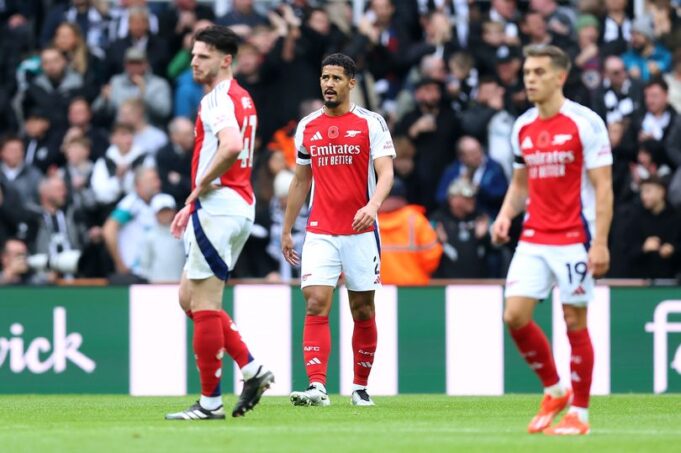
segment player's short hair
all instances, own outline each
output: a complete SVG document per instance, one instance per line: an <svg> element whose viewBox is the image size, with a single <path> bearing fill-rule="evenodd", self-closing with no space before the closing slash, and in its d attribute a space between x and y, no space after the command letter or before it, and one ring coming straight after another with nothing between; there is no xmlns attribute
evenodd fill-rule
<svg viewBox="0 0 681 453"><path fill-rule="evenodd" d="M648 90L647 89L654 86L659 86L666 94L669 90L669 86L666 81L662 78L660 77L656 77L647 82L644 89Z"/></svg>
<svg viewBox="0 0 681 453"><path fill-rule="evenodd" d="M348 56L344 54L340 53L334 53L324 58L321 65L322 69L326 66L338 66L343 68L346 75L351 79L355 78L357 70L356 64L354 60Z"/></svg>
<svg viewBox="0 0 681 453"><path fill-rule="evenodd" d="M239 39L238 35L228 27L220 25L212 25L197 32L194 36L194 40L195 42L199 41L213 47L221 52L232 56L236 56L238 49Z"/></svg>
<svg viewBox="0 0 681 453"><path fill-rule="evenodd" d="M546 57L550 58L553 67L570 72L571 64L569 56L560 48L556 46L539 44L541 45L529 45L524 48L523 53L525 58L536 57Z"/></svg>

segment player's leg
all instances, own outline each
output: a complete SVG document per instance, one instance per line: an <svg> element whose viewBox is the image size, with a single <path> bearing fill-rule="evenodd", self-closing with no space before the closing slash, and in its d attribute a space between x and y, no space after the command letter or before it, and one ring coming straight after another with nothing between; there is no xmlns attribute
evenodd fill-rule
<svg viewBox="0 0 681 453"><path fill-rule="evenodd" d="M245 380L248 380L257 375L260 365L254 359L247 347L240 334L236 325L227 312L222 309L219 311L224 337L224 348L227 353L237 364L241 370ZM181 278L179 293L179 299L182 310L186 313L187 317L193 320L193 314L191 310L191 298L190 283L184 271Z"/></svg>
<svg viewBox="0 0 681 453"><path fill-rule="evenodd" d="M380 286L380 245L377 232L368 232L363 234L344 237L341 252L343 269L345 274L349 301L354 323L352 342L354 365L352 404L360 406L374 406L367 389L369 376L374 362L377 343L377 331L374 300L375 292Z"/></svg>
<svg viewBox="0 0 681 453"><path fill-rule="evenodd" d="M506 283L506 304L504 314L504 320L508 327L510 334L520 353L541 381L544 388L544 396L538 412L528 426L528 433L541 433L567 405L571 397L570 392L561 386L550 345L543 331L533 320L533 313L538 301L547 297L554 281L551 271L542 254L544 248L531 244L521 243L517 249L510 266Z"/></svg>
<svg viewBox="0 0 681 453"><path fill-rule="evenodd" d="M572 403L566 415L558 424L544 431L547 435L573 435L588 434L590 430L588 419L588 411L594 362L594 352L587 325L587 303L592 299L594 288L594 278L588 273L587 260L587 251L582 245L563 246L555 253L559 254L552 262L552 267L559 283L563 313L566 324L568 340L571 346L570 366L571 370L571 382L574 395Z"/></svg>
<svg viewBox="0 0 681 453"><path fill-rule="evenodd" d="M328 361L331 350L331 335L329 323L329 313L331 308L334 286L313 285L304 287L303 292L306 303L306 314L303 331L303 356L310 386L305 391L295 391L291 393L290 399L293 404L299 406L329 406L330 402L325 386L327 377Z"/></svg>
<svg viewBox="0 0 681 453"><path fill-rule="evenodd" d="M232 417L242 416L259 402L262 395L274 381L274 374L252 356L236 325L226 311L220 310L224 339L224 348L240 368L244 381L243 389L232 411ZM229 246L224 258L229 265L230 273L234 267L243 248L250 234L252 223L249 219L238 217L229 217L226 221L229 230L234 232L229 241Z"/></svg>
<svg viewBox="0 0 681 453"><path fill-rule="evenodd" d="M532 319L534 309L538 301L534 298L517 296L507 297L504 313L504 320L508 327L511 335L520 353L539 378L546 390L552 388L560 382L548 339L541 328ZM546 391L551 394L550 389Z"/></svg>
<svg viewBox="0 0 681 453"><path fill-rule="evenodd" d="M354 368L352 403L359 406L373 406L374 404L367 391L369 375L373 366L377 343L377 330L375 318L374 291L348 291L349 302L354 324L352 341Z"/></svg>
<svg viewBox="0 0 681 453"><path fill-rule="evenodd" d="M587 306L575 306L563 304L564 317L567 327L567 333L571 348L570 364L572 389L574 393L573 401L567 413L559 423L546 429L544 433L550 435L581 435L590 433L588 417L588 410L594 361L594 355L593 348L587 327Z"/></svg>
<svg viewBox="0 0 681 453"><path fill-rule="evenodd" d="M186 315L189 319L193 319L193 315L191 311L191 295L189 279L186 277L186 273L187 272L183 271L181 277L178 294L179 302L181 308Z"/></svg>
<svg viewBox="0 0 681 453"><path fill-rule="evenodd" d="M301 268L301 284L306 306L306 314L303 331L303 355L310 386L305 391L295 391L291 393L290 397L292 404L300 406L328 406L330 402L325 388L329 356L331 351L331 336L329 322L329 314L331 309L333 292L341 272L341 267L338 249L338 237L308 233L303 246Z"/></svg>
<svg viewBox="0 0 681 453"><path fill-rule="evenodd" d="M188 286L192 296L191 303L194 325L193 347L201 383L201 397L197 403L184 411L166 415L166 419L175 420L190 420L221 419L225 418L220 386L224 337L219 313L221 306L222 294L224 286L224 281L212 276L204 279L191 279Z"/></svg>

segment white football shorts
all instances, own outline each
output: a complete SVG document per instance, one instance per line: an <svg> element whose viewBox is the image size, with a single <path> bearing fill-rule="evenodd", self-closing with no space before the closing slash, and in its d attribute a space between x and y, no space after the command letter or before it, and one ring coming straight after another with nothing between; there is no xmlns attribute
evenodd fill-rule
<svg viewBox="0 0 681 453"><path fill-rule="evenodd" d="M380 288L380 242L377 230L354 235L330 235L307 232L302 251L301 264L301 287L320 285L336 287L341 271L345 276L347 290L354 291L371 291Z"/></svg>
<svg viewBox="0 0 681 453"><path fill-rule="evenodd" d="M547 297L555 284L559 287L561 303L573 305L585 305L593 298L594 278L588 270L588 253L584 244L558 245L549 245L529 243L520 241L510 265L506 281L505 297L520 296L541 300Z"/></svg>
<svg viewBox="0 0 681 453"><path fill-rule="evenodd" d="M184 235L185 251L187 257L184 269L188 279L203 279L214 276L222 280L227 280L250 234L253 222L245 217L224 215L218 216L209 214L203 209L199 209L191 216Z"/></svg>

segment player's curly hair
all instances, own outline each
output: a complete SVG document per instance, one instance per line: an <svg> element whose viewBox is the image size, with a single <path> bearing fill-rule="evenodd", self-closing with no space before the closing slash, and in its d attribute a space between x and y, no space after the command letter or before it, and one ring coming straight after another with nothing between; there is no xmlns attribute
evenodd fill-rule
<svg viewBox="0 0 681 453"><path fill-rule="evenodd" d="M215 48L220 52L234 56L236 56L238 50L239 40L239 36L229 28L225 26L217 25L212 25L200 30L194 35L194 41L204 42L206 44Z"/></svg>
<svg viewBox="0 0 681 453"><path fill-rule="evenodd" d="M347 55L340 53L335 53L330 55L323 59L321 66L323 68L326 66L338 66L343 68L346 75L351 79L355 77L357 71L357 67L355 61Z"/></svg>
<svg viewBox="0 0 681 453"><path fill-rule="evenodd" d="M538 44L540 45L529 45L525 47L523 53L525 58L532 57L549 57L554 68L558 68L570 72L571 64L569 56L559 47L550 45Z"/></svg>

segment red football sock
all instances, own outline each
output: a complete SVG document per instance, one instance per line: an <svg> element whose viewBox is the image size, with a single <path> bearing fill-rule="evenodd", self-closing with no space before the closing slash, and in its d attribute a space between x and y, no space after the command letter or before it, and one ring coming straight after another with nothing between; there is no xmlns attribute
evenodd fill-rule
<svg viewBox="0 0 681 453"><path fill-rule="evenodd" d="M223 344L224 345L222 322L218 311L210 310L194 311L194 330L193 345L200 376L201 386L201 394L204 396L217 396L221 395L220 382L222 367Z"/></svg>
<svg viewBox="0 0 681 453"><path fill-rule="evenodd" d="M585 328L577 331L568 331L567 335L571 346L571 380L574 393L573 405L582 408L588 408L591 388L594 359L594 353L588 330L589 329Z"/></svg>
<svg viewBox="0 0 681 453"><path fill-rule="evenodd" d="M510 333L518 348L521 354L540 379L544 387L548 387L559 383L559 378L548 341L543 331L534 321L530 321L530 323L525 326L515 330L511 329Z"/></svg>
<svg viewBox="0 0 681 453"><path fill-rule="evenodd" d="M326 383L327 366L331 348L331 337L328 317L307 315L305 321L303 335L303 345L304 359L306 366L306 370L310 383L316 382L325 385Z"/></svg>
<svg viewBox="0 0 681 453"><path fill-rule="evenodd" d="M377 342L377 330L375 318L367 320L355 320L352 340L352 344L354 357L354 378L353 383L357 385L368 386L368 379L373 365Z"/></svg>
<svg viewBox="0 0 681 453"><path fill-rule="evenodd" d="M241 368L253 360L253 359L236 326L228 314L223 309L219 313L220 316L224 339L224 347L226 351L233 359L237 364Z"/></svg>

